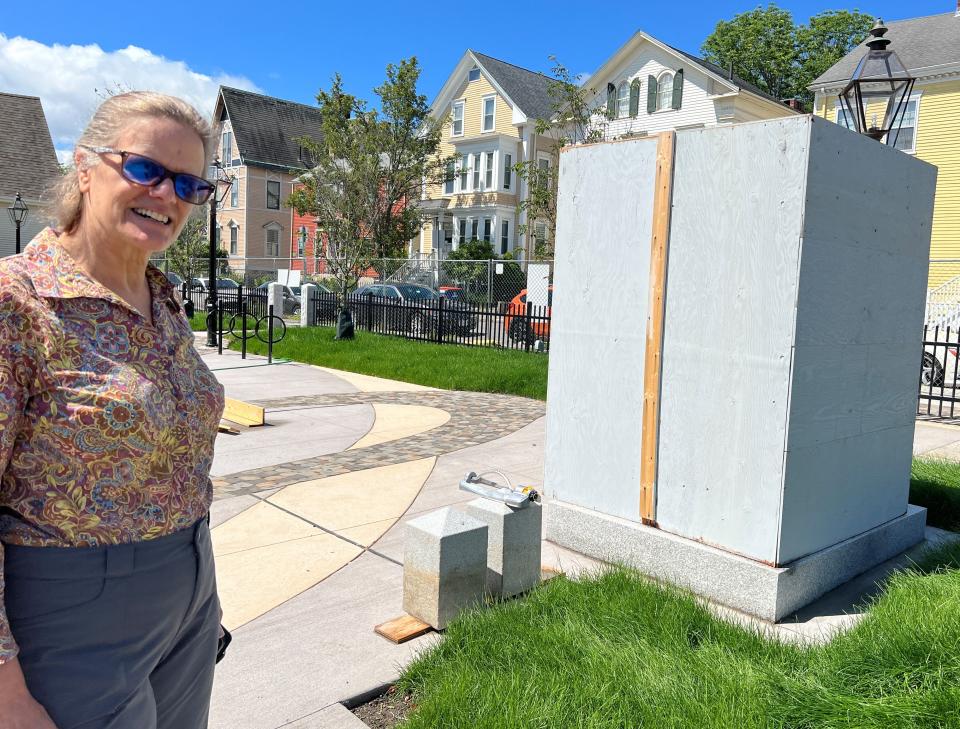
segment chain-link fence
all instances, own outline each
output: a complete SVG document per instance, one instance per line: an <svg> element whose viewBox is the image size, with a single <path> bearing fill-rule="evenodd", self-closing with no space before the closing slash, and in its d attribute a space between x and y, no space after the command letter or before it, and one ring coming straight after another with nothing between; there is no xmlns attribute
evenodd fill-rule
<svg viewBox="0 0 960 729"><path fill-rule="evenodd" d="M494 307L511 302L525 289L531 264L544 264L549 272L548 285L552 281L553 261L475 260L435 259L430 257L417 259L379 259L372 261L357 283L357 287L378 283L414 283L442 291L449 298L459 299L472 306ZM251 288L279 279L281 271L296 271L301 283L314 282L336 291L340 288L328 262L323 259L301 258L250 258L246 259L217 259L218 276L234 281L241 286ZM166 259L156 259L152 263L171 275L171 279L179 286L184 278L205 279L208 275L208 259L196 259L177 265ZM289 284L290 278L282 281Z"/></svg>

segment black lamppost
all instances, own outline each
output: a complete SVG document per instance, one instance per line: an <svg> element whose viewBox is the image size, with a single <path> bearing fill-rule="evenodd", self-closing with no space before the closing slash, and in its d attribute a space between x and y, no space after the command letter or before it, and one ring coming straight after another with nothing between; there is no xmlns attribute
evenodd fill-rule
<svg viewBox="0 0 960 729"><path fill-rule="evenodd" d="M206 307L207 315L207 346L213 347L217 346L217 337L219 324L215 313L218 293L216 264L217 254L217 209L231 189L233 178L227 174L219 158L215 158L210 169L210 178L215 186L214 191L210 198L208 290Z"/></svg>
<svg viewBox="0 0 960 729"><path fill-rule="evenodd" d="M869 50L859 62L849 82L840 94L841 103L848 119L852 120L856 131L891 146L895 146L908 104L915 79L911 77L896 52L886 49L891 40L883 37L888 29L879 18L870 32L871 37L867 44ZM882 122L877 121L882 114Z"/></svg>
<svg viewBox="0 0 960 729"><path fill-rule="evenodd" d="M21 253L21 226L26 220L28 216L28 207L23 201L20 192L17 192L15 201L12 206L8 208L8 213L16 228L15 247L16 254Z"/></svg>

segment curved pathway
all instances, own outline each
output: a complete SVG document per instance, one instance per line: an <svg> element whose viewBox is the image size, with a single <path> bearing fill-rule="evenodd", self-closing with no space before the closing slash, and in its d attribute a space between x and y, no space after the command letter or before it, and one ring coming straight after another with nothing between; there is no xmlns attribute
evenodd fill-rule
<svg viewBox="0 0 960 729"><path fill-rule="evenodd" d="M423 433L373 445L294 461L278 465L252 469L213 479L215 499L255 493L289 484L438 456L497 439L514 432L545 414L544 402L517 397L485 393L427 390L414 392L370 392L300 396L253 401L270 411L287 411L299 409L366 404L395 404L432 407L450 413L450 419L446 424Z"/></svg>

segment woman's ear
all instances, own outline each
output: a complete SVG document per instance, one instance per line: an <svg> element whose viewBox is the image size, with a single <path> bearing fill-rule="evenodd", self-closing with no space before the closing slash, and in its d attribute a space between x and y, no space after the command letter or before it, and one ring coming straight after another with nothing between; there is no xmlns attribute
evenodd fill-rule
<svg viewBox="0 0 960 729"><path fill-rule="evenodd" d="M74 162L77 173L79 190L82 194L89 191L90 183L90 179L92 167L87 165L87 153L75 148L74 157Z"/></svg>

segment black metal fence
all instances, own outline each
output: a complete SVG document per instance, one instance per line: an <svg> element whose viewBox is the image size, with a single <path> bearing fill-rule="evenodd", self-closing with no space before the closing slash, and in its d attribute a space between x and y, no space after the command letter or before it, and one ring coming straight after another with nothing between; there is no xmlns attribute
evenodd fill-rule
<svg viewBox="0 0 960 729"><path fill-rule="evenodd" d="M229 316L240 312L242 303L246 303L248 313L261 317L266 316L268 305L268 293L264 289L240 287L234 288L217 288L217 300L223 302L223 311ZM206 312L208 294L206 290L196 288L188 291L184 285L181 289L181 297L185 304L188 299L192 304L195 312Z"/></svg>
<svg viewBox="0 0 960 729"><path fill-rule="evenodd" d="M957 356L960 349L960 328L924 326L923 347L919 382L918 415L923 417L943 419L954 419L960 417L960 385L957 381L960 374L960 361Z"/></svg>
<svg viewBox="0 0 960 729"><path fill-rule="evenodd" d="M551 315L550 307L536 306L528 302L505 304L495 307L480 307L444 298L420 300L409 300L365 295L347 295L346 306L351 312L357 329L435 343L516 349L528 351L547 351L549 344ZM344 300L339 294L320 294L314 304L316 321L321 325L335 325Z"/></svg>

